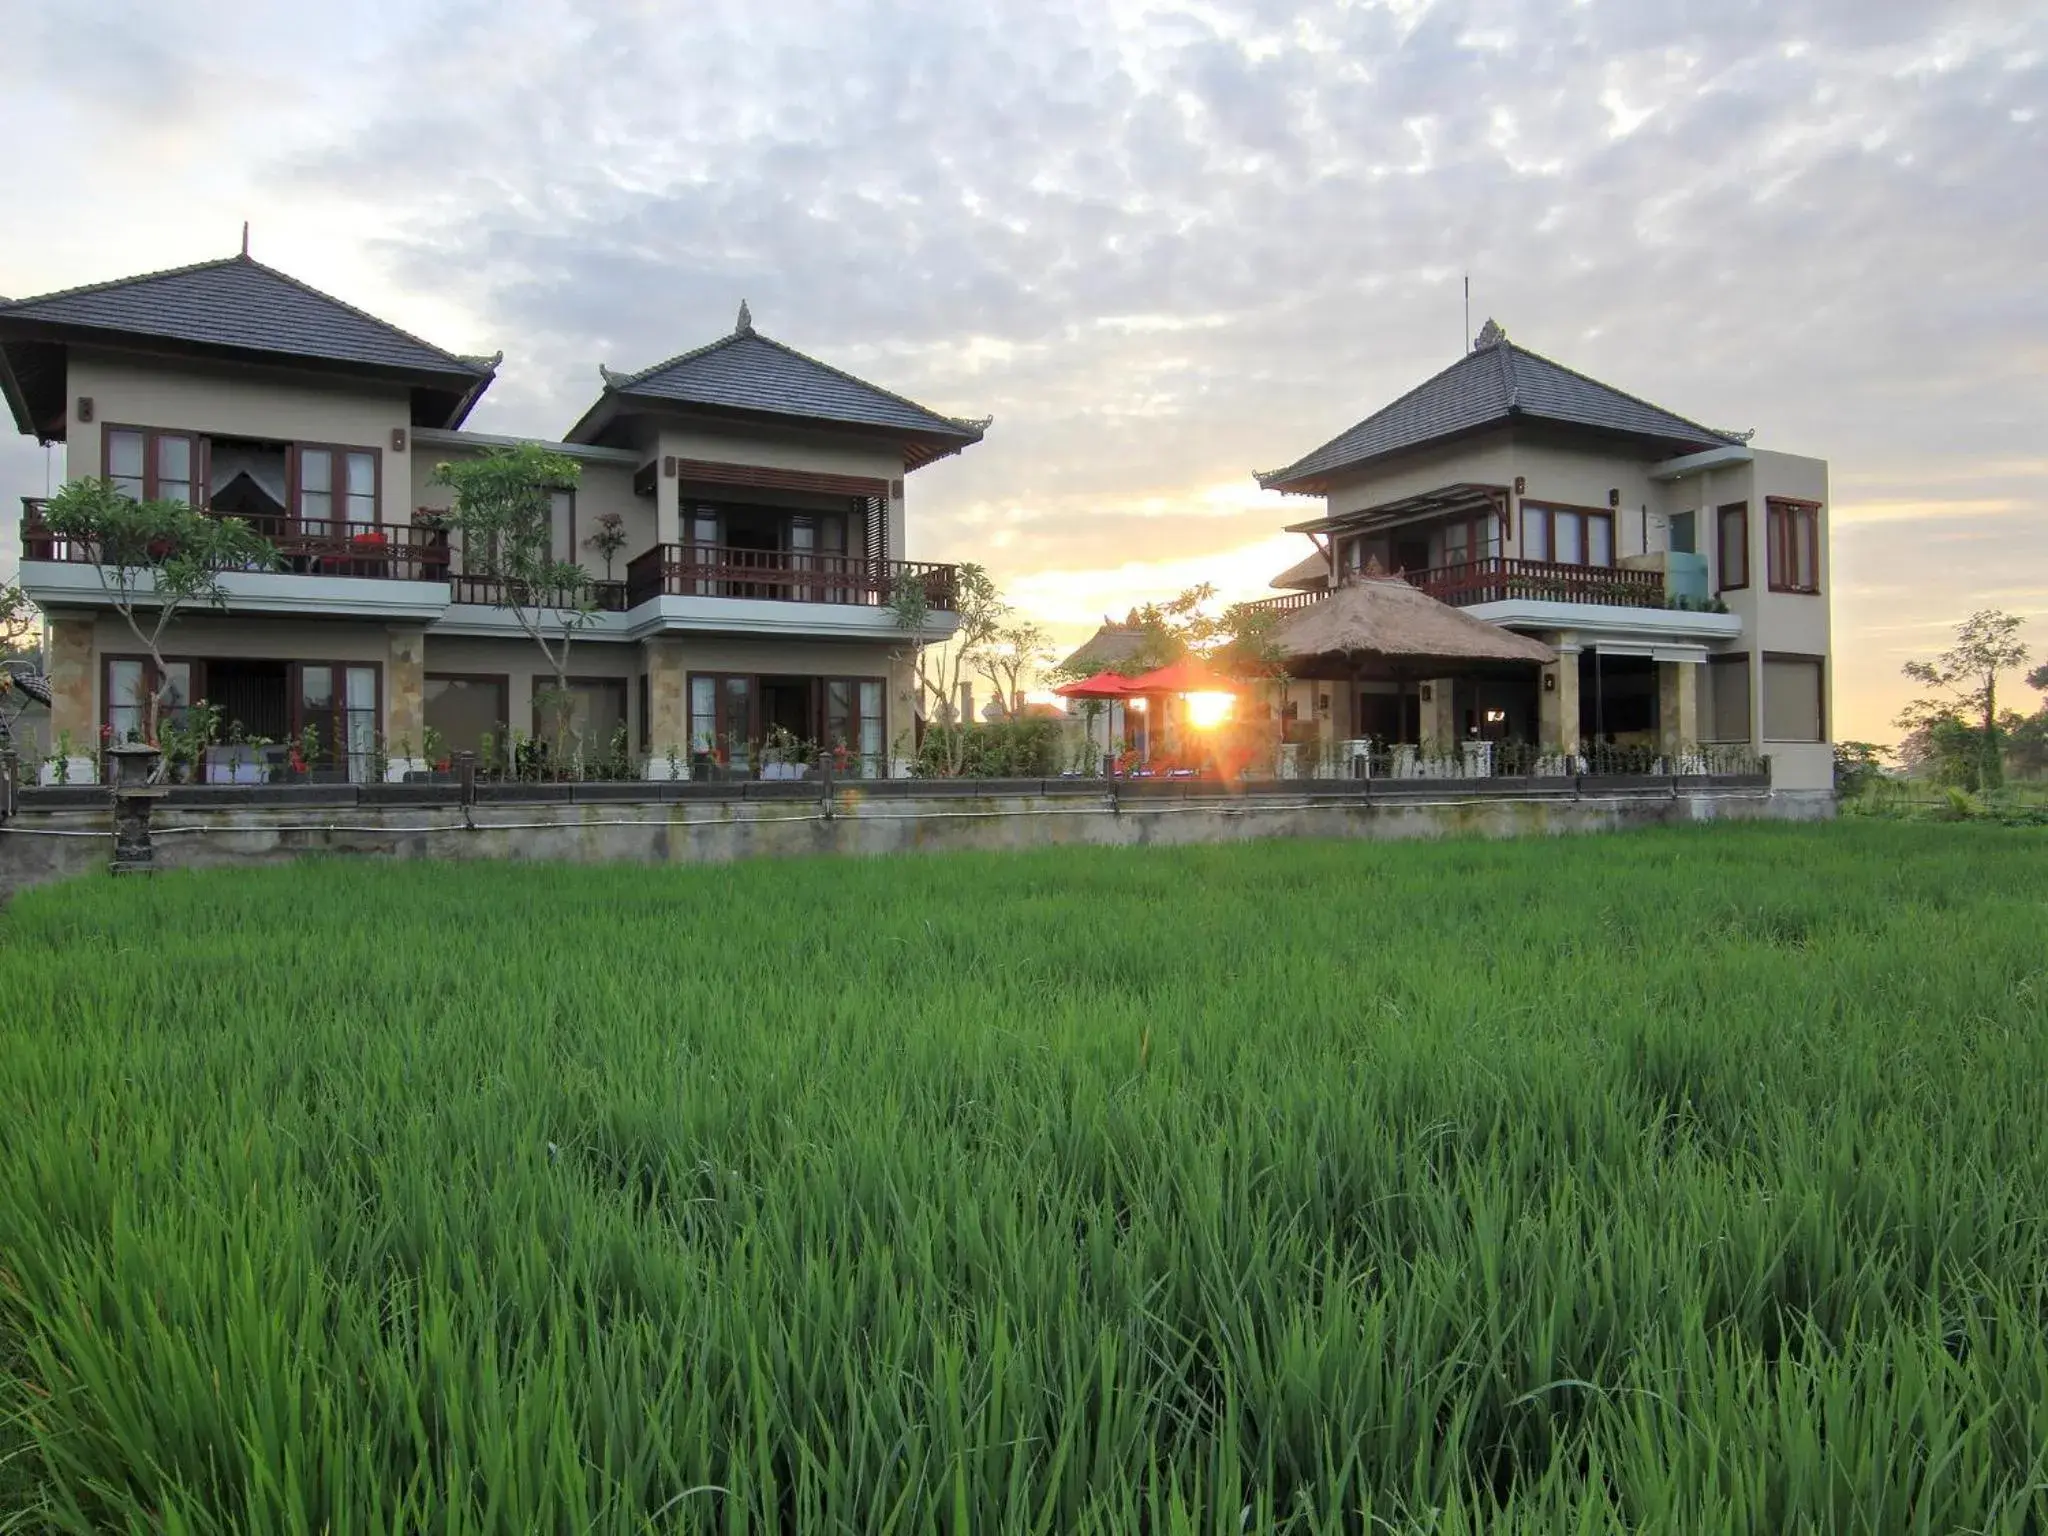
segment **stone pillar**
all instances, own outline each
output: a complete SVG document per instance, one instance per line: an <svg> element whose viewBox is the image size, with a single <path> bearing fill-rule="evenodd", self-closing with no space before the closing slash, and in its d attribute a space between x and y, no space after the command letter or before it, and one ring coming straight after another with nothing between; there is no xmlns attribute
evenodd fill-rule
<svg viewBox="0 0 2048 1536"><path fill-rule="evenodd" d="M385 747L388 780L402 782L407 771L423 771L429 767L425 750L424 691L424 630L394 625L388 631L389 643L385 677Z"/></svg>
<svg viewBox="0 0 2048 1536"><path fill-rule="evenodd" d="M690 770L686 673L681 643L670 638L654 638L643 643L643 661L648 677L648 727L649 755L645 771L648 779L688 778Z"/></svg>
<svg viewBox="0 0 2048 1536"><path fill-rule="evenodd" d="M1580 718L1579 647L1568 637L1559 636L1551 641L1560 653L1558 662L1543 668L1539 686L1539 727L1541 752L1545 755L1575 756L1580 749L1579 726Z"/></svg>
<svg viewBox="0 0 2048 1536"><path fill-rule="evenodd" d="M1441 677L1423 684L1429 690L1429 698L1419 701L1419 733L1422 746L1426 752L1441 755L1457 750L1459 738L1455 706L1455 680Z"/></svg>
<svg viewBox="0 0 2048 1536"><path fill-rule="evenodd" d="M1676 760L1683 754L1696 752L1700 738L1698 711L1698 664L1687 662L1657 662L1660 740L1660 751L1672 761L1673 771L1681 771Z"/></svg>
<svg viewBox="0 0 2048 1536"><path fill-rule="evenodd" d="M66 777L70 784L92 784L99 720L96 704L97 687L93 617L89 615L49 613L49 640L48 675L52 694L47 743L52 754L62 751L62 744L68 736L70 757Z"/></svg>

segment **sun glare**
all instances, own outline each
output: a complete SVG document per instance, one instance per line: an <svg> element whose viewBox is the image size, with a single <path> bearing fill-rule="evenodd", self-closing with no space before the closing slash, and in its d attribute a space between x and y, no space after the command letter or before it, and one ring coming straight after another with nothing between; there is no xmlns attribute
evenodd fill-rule
<svg viewBox="0 0 2048 1536"><path fill-rule="evenodd" d="M1186 695L1188 721L1197 728L1208 729L1222 725L1230 719L1234 703L1234 696L1227 692L1195 692Z"/></svg>

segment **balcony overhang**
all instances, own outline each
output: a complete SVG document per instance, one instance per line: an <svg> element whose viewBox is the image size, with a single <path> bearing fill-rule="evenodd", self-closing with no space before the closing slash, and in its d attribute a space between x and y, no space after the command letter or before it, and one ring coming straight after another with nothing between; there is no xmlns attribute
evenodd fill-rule
<svg viewBox="0 0 2048 1536"><path fill-rule="evenodd" d="M1741 615L1672 609L1577 603L1535 599L1511 598L1463 606L1463 613L1515 630L1575 634L1583 645L1588 643L1608 654L1629 654L1628 647L1642 647L1636 654L1656 654L1661 648L1675 651L1664 660L1704 659L1705 648L1723 646L1742 637ZM1699 651L1698 655L1678 655L1678 651Z"/></svg>
<svg viewBox="0 0 2048 1536"><path fill-rule="evenodd" d="M1754 453L1747 445L1728 445L1664 460L1651 466L1647 477L1657 481L1675 481L1696 473L1753 462Z"/></svg>
<svg viewBox="0 0 2048 1536"><path fill-rule="evenodd" d="M1286 526L1286 532L1309 534L1338 532L1374 532L1412 523L1459 515L1486 515L1506 512L1509 487L1462 481L1368 507Z"/></svg>
<svg viewBox="0 0 2048 1536"><path fill-rule="evenodd" d="M644 601L625 614L608 616L624 620L626 638L639 639L672 632L821 640L906 641L912 638L897 622L893 610L883 606L723 597L662 595ZM957 629L958 616L948 611L934 611L927 617L922 638L929 642L943 640Z"/></svg>
<svg viewBox="0 0 2048 1536"><path fill-rule="evenodd" d="M305 617L363 618L395 622L433 622L450 606L451 586L445 582L236 571L220 573L219 584L228 601L226 614L281 614ZM40 607L115 608L115 596L101 577L100 568L91 564L26 560L20 565L20 586ZM154 607L155 578L144 571L135 580L138 605ZM208 611L200 604L192 604L188 612Z"/></svg>

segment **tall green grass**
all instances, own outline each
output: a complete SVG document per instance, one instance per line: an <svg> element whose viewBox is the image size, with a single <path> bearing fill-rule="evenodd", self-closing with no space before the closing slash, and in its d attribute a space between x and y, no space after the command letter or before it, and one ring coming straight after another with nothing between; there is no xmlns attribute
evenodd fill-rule
<svg viewBox="0 0 2048 1536"><path fill-rule="evenodd" d="M1724 827L1567 841L1225 848L673 869L334 864L50 888L0 913L0 1484L15 1530L454 1532L2042 1532L2048 1517L2048 851L2037 833L1872 823L1816 828Z"/></svg>

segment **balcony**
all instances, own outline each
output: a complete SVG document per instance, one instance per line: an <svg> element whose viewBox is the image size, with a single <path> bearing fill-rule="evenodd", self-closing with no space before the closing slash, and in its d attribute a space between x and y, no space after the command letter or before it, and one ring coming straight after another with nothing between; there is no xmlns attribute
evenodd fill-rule
<svg viewBox="0 0 2048 1536"><path fill-rule="evenodd" d="M1406 577L1438 601L1458 607L1517 600L1644 608L1667 607L1662 576L1658 571L1568 564L1499 557L1435 567Z"/></svg>
<svg viewBox="0 0 2048 1536"><path fill-rule="evenodd" d="M442 583L449 581L450 547L446 530L401 525L256 516L243 519L277 551L279 562L274 573L379 580L409 580ZM25 497L21 532L23 561L90 566L98 564L98 551L87 541L75 540L52 531L44 521L45 499Z"/></svg>
<svg viewBox="0 0 2048 1536"><path fill-rule="evenodd" d="M953 565L873 559L859 556L755 549L705 544L663 544L636 556L628 566L626 589L629 608L660 598L724 598L878 608L887 606L894 591L905 581L922 582L931 609L949 613L954 606L956 569Z"/></svg>
<svg viewBox="0 0 2048 1536"><path fill-rule="evenodd" d="M1438 600L1456 608L1503 602L1530 601L1635 608L1669 608L1662 575L1654 570L1584 566L1509 558L1494 557L1397 574ZM1328 594L1321 591L1303 591L1250 602L1244 606L1255 611L1286 613L1313 606Z"/></svg>
<svg viewBox="0 0 2048 1536"><path fill-rule="evenodd" d="M897 633L889 597L905 582L921 582L933 614L925 632L934 638L953 629L957 570L953 565L705 544L658 545L630 561L625 581L591 580L575 591L521 594L523 607L592 607L601 619L592 632L623 639L676 630L875 640ZM504 578L456 573L448 531L419 524L382 525L257 516L244 519L276 549L279 563L268 571L223 571L221 582L236 611L360 616L429 623L446 632L487 636L517 632ZM21 529L25 584L40 602L93 605L109 601L93 544L61 536L46 525L43 498L25 498Z"/></svg>

